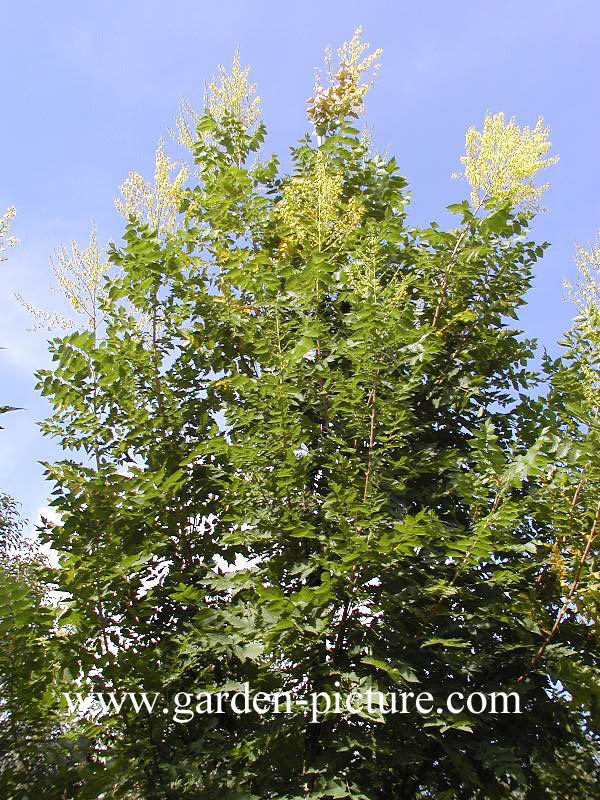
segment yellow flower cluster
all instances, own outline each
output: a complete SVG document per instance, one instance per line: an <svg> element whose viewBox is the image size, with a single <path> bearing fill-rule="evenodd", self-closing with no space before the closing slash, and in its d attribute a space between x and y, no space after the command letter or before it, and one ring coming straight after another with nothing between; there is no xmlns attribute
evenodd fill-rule
<svg viewBox="0 0 600 800"><path fill-rule="evenodd" d="M552 546L550 554L550 566L557 578L559 579L561 586L565 585L567 577L567 564L560 551L558 546L555 542Z"/></svg>
<svg viewBox="0 0 600 800"><path fill-rule="evenodd" d="M51 286L52 292L63 294L74 311L84 317L89 328L95 331L99 323L99 304L104 294L102 279L109 268L107 262L102 260L98 246L95 225L93 225L88 246L82 250L76 242L72 242L70 254L64 246L60 246L53 255L50 262L57 286ZM49 330L56 328L68 329L74 327L74 321L57 312L49 312L32 305L17 293L17 298L23 307L32 314L35 320L34 329L45 328Z"/></svg>
<svg viewBox="0 0 600 800"><path fill-rule="evenodd" d="M505 124L504 113L486 115L482 133L470 126L466 134L466 149L461 161L464 167L464 173L452 177L465 177L472 187L471 202L476 209L488 199L510 202L515 205L522 205L528 212L540 209L539 201L549 184L536 187L533 183L534 176L541 170L557 162L559 157L542 158L550 150L551 144L548 140L549 130L544 124L544 120L540 116L533 130L526 126L520 129L513 118Z"/></svg>
<svg viewBox="0 0 600 800"><path fill-rule="evenodd" d="M248 133L256 125L260 112L260 97L256 95L256 84L251 84L249 80L250 67L241 67L239 47L234 54L231 72L229 74L223 65L219 65L217 73L205 88L204 108L219 122L226 114L232 115ZM173 136L179 144L191 151L197 139L196 127L201 117L186 100L182 100L179 115L176 119L176 131Z"/></svg>
<svg viewBox="0 0 600 800"><path fill-rule="evenodd" d="M15 245L18 241L15 237L7 236L10 225L10 223L16 214L16 210L13 206L7 209L4 215L0 217L0 261L6 260L2 255L3 251L7 248Z"/></svg>
<svg viewBox="0 0 600 800"><path fill-rule="evenodd" d="M345 42L338 50L339 66L335 73L332 64L332 54L330 49L326 49L325 58L330 86L324 89L318 75L314 95L307 100L307 113L318 134L322 134L336 125L340 117L352 116L359 117L363 110L363 98L373 83L373 79L365 83L360 82L364 74L373 68L373 78L378 70L378 61L383 51L379 49L362 59L362 55L369 49L369 43L361 43L362 28L358 27L349 43Z"/></svg>
<svg viewBox="0 0 600 800"><path fill-rule="evenodd" d="M568 292L568 299L576 303L581 312L590 306L600 309L600 231L595 242L588 251L580 244L576 242L575 262L580 274L576 287L573 287L569 281L565 281L564 285Z"/></svg>
<svg viewBox="0 0 600 800"><path fill-rule="evenodd" d="M359 225L363 215L363 210L358 198L352 198L348 204L342 208L343 176L339 173L328 170L323 153L317 153L314 166L308 174L291 178L284 190L283 198L278 207L278 214L286 229L287 250L290 244L307 247L322 252L343 242L352 230Z"/></svg>
<svg viewBox="0 0 600 800"><path fill-rule="evenodd" d="M123 199L117 198L114 202L118 212L127 219L132 215L141 222L146 223L161 237L173 234L177 228L177 216L184 186L188 173L185 167L180 168L172 181L171 173L180 166L165 155L162 140L160 140L155 156L154 186L137 173L132 171L120 188Z"/></svg>
<svg viewBox="0 0 600 800"><path fill-rule="evenodd" d="M228 113L232 115L248 130L257 122L260 111L260 97L256 96L256 84L250 84L248 79L250 67L241 68L239 47L234 54L231 74L228 74L223 66L219 64L217 74L209 84L206 99L206 108L216 119L220 119L224 114Z"/></svg>
<svg viewBox="0 0 600 800"><path fill-rule="evenodd" d="M389 308L398 307L404 304L409 294L410 285L413 279L410 275L400 276L400 268L398 267L395 274L383 284L380 278L381 273L386 269L388 260L381 242L381 234L376 223L370 222L367 226L367 230L360 243L354 252L348 268L348 282L360 298L364 300L369 298L382 300Z"/></svg>
<svg viewBox="0 0 600 800"><path fill-rule="evenodd" d="M564 285L567 290L567 298L577 305L579 314L576 324L592 348L596 356L600 357L600 232L595 242L587 251L580 243L576 243L575 262L579 271L579 278L575 287L568 281L564 281ZM581 365L585 376L584 392L591 408L600 408L600 375L596 367L585 362Z"/></svg>

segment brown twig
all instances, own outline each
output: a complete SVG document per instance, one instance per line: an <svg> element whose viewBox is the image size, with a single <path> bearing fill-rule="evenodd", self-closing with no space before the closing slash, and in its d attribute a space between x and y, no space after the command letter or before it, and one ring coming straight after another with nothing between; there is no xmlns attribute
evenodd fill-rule
<svg viewBox="0 0 600 800"><path fill-rule="evenodd" d="M377 385L375 381L368 396L367 406L371 406L368 459L363 496L363 503L367 500L370 481L372 473L372 458L375 438L376 422L376 411ZM341 619L332 654L333 663L335 664L341 648L347 625L352 600L358 577L358 565L355 564L352 570L352 578L347 596L344 602Z"/></svg>
<svg viewBox="0 0 600 800"><path fill-rule="evenodd" d="M532 669L537 662L544 654L546 649L553 639L561 623L569 608L572 599L579 585L582 570L589 555L593 543L598 534L598 525L600 522L600 502L598 502L592 527L588 535L585 548L579 560L573 580L565 600L557 616L553 626L543 643L534 656L532 663ZM522 680L523 676L518 680Z"/></svg>

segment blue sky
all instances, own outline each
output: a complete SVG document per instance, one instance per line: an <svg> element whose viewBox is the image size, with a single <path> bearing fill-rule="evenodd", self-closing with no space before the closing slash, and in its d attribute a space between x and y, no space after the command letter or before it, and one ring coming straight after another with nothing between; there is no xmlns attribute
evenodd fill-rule
<svg viewBox="0 0 600 800"><path fill-rule="evenodd" d="M6 430L0 432L0 487L22 501L24 514L33 522L49 496L38 461L61 456L54 445L41 437L36 423L48 413L45 402L34 393L33 370L48 365L44 333L28 333L31 321L13 297L19 291L36 305L58 309L57 299L49 293L49 255L60 243L87 242L92 220L96 220L100 242L119 239L123 226L112 205L119 185L131 169L150 176L157 142L172 124L181 96L200 107L204 85L220 63L229 64L237 44L258 85L269 135L265 151L277 151L285 161L288 147L306 131L305 106L325 45L339 46L362 23L366 40L384 49L381 72L366 106L376 148L394 155L412 190L411 223L418 224L442 217L445 206L467 197L467 185L450 179L464 148L464 134L469 124L480 128L486 111L515 115L519 123L533 125L540 114L550 126L554 152L562 158L548 176L553 186L544 199L549 212L536 220L535 237L553 245L541 263L521 321L522 328L554 353L562 331L569 326L573 311L563 300L562 279L574 277L573 254L575 239L589 245L600 226L600 111L597 84L600 73L600 7L596 0L540 0L492 2L341 2L234 2L98 0L91 2L23 0L0 9L0 65L3 123L0 132L0 214L11 204L18 208L12 231L21 241L2 265L0 311L0 399L24 409L3 418Z"/></svg>

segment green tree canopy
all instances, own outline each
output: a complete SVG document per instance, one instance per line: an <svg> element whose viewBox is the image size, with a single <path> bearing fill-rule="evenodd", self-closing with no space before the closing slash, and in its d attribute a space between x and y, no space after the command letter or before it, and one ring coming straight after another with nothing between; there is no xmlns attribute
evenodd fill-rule
<svg viewBox="0 0 600 800"><path fill-rule="evenodd" d="M530 367L535 345L512 326L545 248L527 238L538 190L532 178L546 164L547 132L540 121L533 132L491 117L479 138L470 132L463 164L477 198L450 206L457 226L416 229L407 223L408 193L395 160L374 155L354 125L368 87L363 75L374 65L357 36L343 47L328 90L318 86L308 110L319 139L307 135L293 148L290 172L258 154L266 136L238 59L235 81L226 76L185 140L195 155L196 177L181 194L178 220L166 230L132 207L123 243L109 252L114 270L99 298L98 323L51 341L54 369L39 372L39 388L55 410L42 429L72 455L46 467L62 522L44 533L61 560L51 586L66 598L53 647L57 689L175 692L234 690L249 681L253 692L290 691L297 700L312 692L427 691L435 698L431 714L324 713L315 724L299 704L291 714L201 714L182 725L167 714L121 714L76 722L84 739L76 786L58 798L188 798L538 798L559 777L554 764L568 756L592 782L576 796L594 796L593 757L599 709L597 526L600 477L596 390L597 330L583 313L565 340L564 358L545 360L543 375ZM440 702L452 692L518 692L522 714L449 713ZM502 161L508 141L519 160Z"/></svg>

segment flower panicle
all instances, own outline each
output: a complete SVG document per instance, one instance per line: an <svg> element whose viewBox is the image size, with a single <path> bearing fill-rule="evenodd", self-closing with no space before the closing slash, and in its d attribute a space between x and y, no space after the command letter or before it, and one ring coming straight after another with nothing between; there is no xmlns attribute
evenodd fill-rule
<svg viewBox="0 0 600 800"><path fill-rule="evenodd" d="M13 236L8 236L11 221L13 220L16 215L16 208L12 205L0 218L0 261L6 260L5 259L2 254L7 248L15 246L18 242L17 238Z"/></svg>
<svg viewBox="0 0 600 800"><path fill-rule="evenodd" d="M540 204L541 197L549 187L548 183L536 187L533 180L538 172L558 162L558 156L545 157L550 150L549 129L545 124L543 118L539 117L533 129L526 126L520 128L513 117L506 123L503 111L496 114L486 114L482 132L472 127L467 130L465 140L465 155L460 158L465 171L452 177L465 177L471 186L471 205L477 209L487 200L493 199L499 202L508 202L515 206L521 206L530 213L543 210Z"/></svg>
<svg viewBox="0 0 600 800"><path fill-rule="evenodd" d="M322 135L334 129L342 118L349 117L359 118L364 108L364 97L372 86L380 65L379 60L383 52L380 48L365 56L370 47L369 43L361 42L362 29L359 25L350 41L344 43L338 50L339 65L336 70L333 66L333 57L330 47L325 52L325 62L330 86L326 88L321 84L320 75L317 70L314 94L307 99L307 116L313 124L318 135ZM372 74L369 80L361 82L363 78L370 70Z"/></svg>

